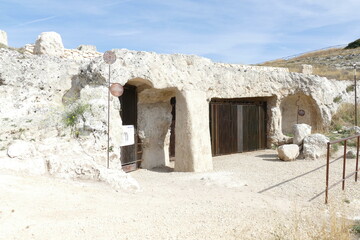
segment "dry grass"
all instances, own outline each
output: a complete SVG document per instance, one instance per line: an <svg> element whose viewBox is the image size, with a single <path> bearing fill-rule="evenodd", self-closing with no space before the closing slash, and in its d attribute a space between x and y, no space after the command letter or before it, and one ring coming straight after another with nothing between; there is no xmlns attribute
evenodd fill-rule
<svg viewBox="0 0 360 240"><path fill-rule="evenodd" d="M323 220L319 219L319 214L315 214L311 217L306 217L299 213L295 209L295 212L292 225L288 227L284 226L277 226L274 230L272 234L273 236L272 240L350 240L354 239L355 235L357 234L354 230L358 226L352 221L347 219L345 216L341 215L342 210L336 211L334 207L330 208L328 216L323 216Z"/></svg>
<svg viewBox="0 0 360 240"><path fill-rule="evenodd" d="M339 129L340 131L343 126L349 127L354 125L355 119L355 109L354 104L346 103L342 103L344 104L341 104L336 113L333 115L331 125L331 129L338 131ZM359 118L360 106L358 106L357 108L358 116L358 120Z"/></svg>
<svg viewBox="0 0 360 240"><path fill-rule="evenodd" d="M297 57L292 58L287 60L281 59L265 62L259 66L268 66L288 68L290 72L295 72L302 73L302 64L309 64L313 66L313 74L329 78L329 79L344 80L353 80L353 71L351 63L347 69L339 69L334 66L338 63L351 62L356 62L356 58L354 56L360 54L360 49L350 49L332 48L330 49L317 51L306 53ZM337 57L341 56L343 57L335 60L331 57Z"/></svg>
<svg viewBox="0 0 360 240"><path fill-rule="evenodd" d="M314 66L313 69L313 74L321 76L326 77L329 79L346 80L350 80L354 77L353 76L354 73L352 69L336 69L325 66Z"/></svg>

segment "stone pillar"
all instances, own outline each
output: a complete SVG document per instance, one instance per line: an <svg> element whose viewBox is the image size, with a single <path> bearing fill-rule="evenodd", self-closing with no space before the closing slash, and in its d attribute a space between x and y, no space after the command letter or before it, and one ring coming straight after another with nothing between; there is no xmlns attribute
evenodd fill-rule
<svg viewBox="0 0 360 240"><path fill-rule="evenodd" d="M7 33L5 31L1 30L0 31L0 44L4 44L4 45L8 46Z"/></svg>
<svg viewBox="0 0 360 240"><path fill-rule="evenodd" d="M171 111L171 106L169 102L163 103L156 103L138 104L138 123L139 135L143 143L142 147L143 155L142 154L143 161L141 167L147 169L151 169L155 167L165 166L169 166L169 153L168 149L169 147L167 137L168 130L170 126L172 118Z"/></svg>
<svg viewBox="0 0 360 240"><path fill-rule="evenodd" d="M302 66L302 73L305 74L309 74L309 75L313 74L313 69L312 65L304 64Z"/></svg>
<svg viewBox="0 0 360 240"><path fill-rule="evenodd" d="M189 91L184 91L176 93L176 123L175 130L176 134L175 147L175 171L192 172L199 172L210 171L213 169L210 138L209 125L209 104L207 101L205 92L194 90Z"/></svg>

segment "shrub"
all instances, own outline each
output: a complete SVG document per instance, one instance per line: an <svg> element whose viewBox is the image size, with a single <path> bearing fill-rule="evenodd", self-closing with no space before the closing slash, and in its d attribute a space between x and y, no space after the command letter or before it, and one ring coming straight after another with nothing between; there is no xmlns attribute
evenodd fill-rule
<svg viewBox="0 0 360 240"><path fill-rule="evenodd" d="M347 93L354 91L355 88L354 85L351 85L347 87L346 90Z"/></svg>
<svg viewBox="0 0 360 240"><path fill-rule="evenodd" d="M70 127L72 134L76 137L80 136L79 135L79 131L77 125L78 124L80 119L83 121L84 125L83 127L85 127L85 123L86 119L85 120L84 113L89 109L90 105L88 104L76 103L71 105L65 111L63 118L64 125L67 127Z"/></svg>
<svg viewBox="0 0 360 240"><path fill-rule="evenodd" d="M334 98L333 101L333 102L338 103L342 100L342 97L340 96L338 96Z"/></svg>
<svg viewBox="0 0 360 240"><path fill-rule="evenodd" d="M355 113L354 104L346 103L342 103L339 107L336 113L333 115L331 123L331 128L332 130L336 130L338 131L343 126L353 126L354 124L355 116L354 111ZM360 108L358 105L358 113L360 113Z"/></svg>
<svg viewBox="0 0 360 240"><path fill-rule="evenodd" d="M355 221L355 222L352 228L352 232L357 235L360 235L360 221Z"/></svg>
<svg viewBox="0 0 360 240"><path fill-rule="evenodd" d="M346 49L352 49L360 47L360 39L358 39L348 44L345 48Z"/></svg>

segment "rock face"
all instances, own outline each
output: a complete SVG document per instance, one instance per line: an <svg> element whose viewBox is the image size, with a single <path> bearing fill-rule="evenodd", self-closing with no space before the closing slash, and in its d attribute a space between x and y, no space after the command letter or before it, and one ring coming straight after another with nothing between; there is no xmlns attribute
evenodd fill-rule
<svg viewBox="0 0 360 240"><path fill-rule="evenodd" d="M303 152L305 159L311 159L315 160L322 157L326 156L327 150L327 142L329 142L329 138L321 134L313 134L304 138L303 148Z"/></svg>
<svg viewBox="0 0 360 240"><path fill-rule="evenodd" d="M79 45L81 46L77 47L78 50L86 52L95 52L97 51L96 46L92 45Z"/></svg>
<svg viewBox="0 0 360 240"><path fill-rule="evenodd" d="M175 149L175 171L208 171L212 169L212 162L209 123L209 101L214 98L240 98L265 99L267 106L267 125L268 147L273 143L277 143L283 139L282 126L289 125L291 131L293 118L283 118L284 113L289 110L288 116L292 116L298 93L304 105L314 106L312 116L305 108L310 123L319 122L325 126L330 123L331 115L339 105L332 100L339 95L345 95L348 84L341 81L334 81L321 77L296 73L289 73L289 69L217 63L205 58L180 54L170 55L116 49L117 60L111 67L112 80L124 85L128 84L136 89L138 103L137 132L144 146L143 164L149 168L159 165L167 164L168 134L172 111L169 103L172 98L176 98ZM6 151L14 139L35 143L39 157L55 169L54 175L79 177L85 172L85 177L100 178L102 170L96 166L106 166L107 126L107 93L108 65L104 63L101 53L85 51L63 49L60 36L55 33L42 33L36 42L33 56L30 45L24 54L8 49L0 48L0 151ZM123 123L119 113L122 107L118 98L110 96L110 144L113 150L110 162L111 168L120 170L120 151L122 128ZM65 125L74 105L90 105L83 114L77 118L72 127ZM82 148L75 151L67 151L77 145L72 141L75 130L80 136ZM57 139L50 150L45 148L41 143L50 139ZM62 147L55 151L57 142L62 142ZM289 98L289 104L281 104ZM82 160L76 160L80 154ZM63 158L68 160L62 164Z"/></svg>
<svg viewBox="0 0 360 240"><path fill-rule="evenodd" d="M293 131L294 135L293 142L294 144L301 145L303 142L304 138L311 134L311 126L310 126L306 124L295 124L293 127Z"/></svg>
<svg viewBox="0 0 360 240"><path fill-rule="evenodd" d="M295 144L285 144L287 145L283 145L277 148L278 155L279 159L283 160L284 161L292 161L296 159L299 155L299 146Z"/></svg>
<svg viewBox="0 0 360 240"><path fill-rule="evenodd" d="M22 159L28 158L32 156L34 151L34 145L29 142L21 140L16 140L10 144L8 148L7 153L9 157L14 158L16 157Z"/></svg>
<svg viewBox="0 0 360 240"><path fill-rule="evenodd" d="M0 31L0 44L4 44L4 45L8 46L7 33L5 31L1 30Z"/></svg>
<svg viewBox="0 0 360 240"><path fill-rule="evenodd" d="M64 54L64 48L61 37L58 33L54 32L44 32L39 35L37 41L36 39L34 50L34 54L40 54L38 55L44 54L54 56L60 56Z"/></svg>

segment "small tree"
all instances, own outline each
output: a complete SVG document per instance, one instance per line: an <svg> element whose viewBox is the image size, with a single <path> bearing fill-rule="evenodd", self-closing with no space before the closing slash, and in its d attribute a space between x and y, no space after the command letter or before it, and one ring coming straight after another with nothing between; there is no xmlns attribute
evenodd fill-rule
<svg viewBox="0 0 360 240"><path fill-rule="evenodd" d="M345 48L346 49L354 49L360 47L360 39L358 39L348 44Z"/></svg>

